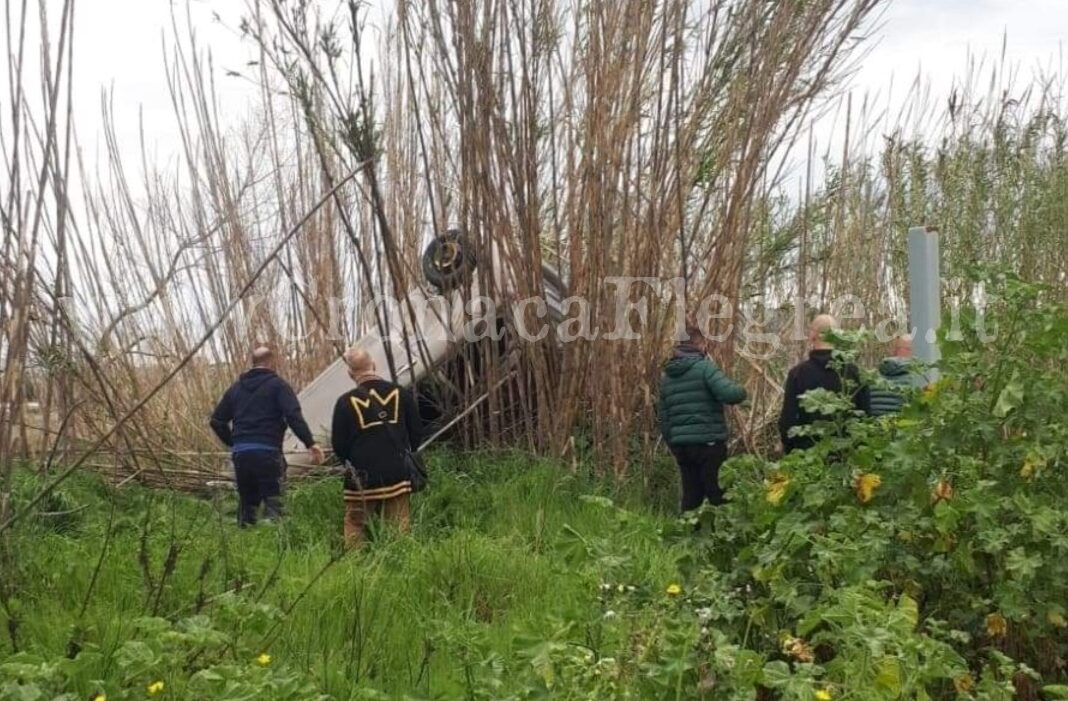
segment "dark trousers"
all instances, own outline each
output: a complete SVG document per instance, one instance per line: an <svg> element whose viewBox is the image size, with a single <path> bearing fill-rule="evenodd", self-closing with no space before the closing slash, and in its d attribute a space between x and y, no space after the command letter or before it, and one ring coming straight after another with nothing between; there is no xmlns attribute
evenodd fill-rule
<svg viewBox="0 0 1068 701"><path fill-rule="evenodd" d="M787 438L783 442L784 450L784 454L789 454L795 451L807 450L815 446L817 442L815 438L808 436L795 436Z"/></svg>
<svg viewBox="0 0 1068 701"><path fill-rule="evenodd" d="M726 442L717 442L711 445L699 445L669 446L679 466L682 490L681 507L683 512L695 509L706 501L713 505L723 504L723 493L718 480L720 467L727 457Z"/></svg>
<svg viewBox="0 0 1068 701"><path fill-rule="evenodd" d="M264 504L266 518L277 519L282 515L281 484L285 469L285 464L281 453L277 451L255 451L238 452L233 455L236 483L239 496L238 524L244 526L256 524L260 505Z"/></svg>

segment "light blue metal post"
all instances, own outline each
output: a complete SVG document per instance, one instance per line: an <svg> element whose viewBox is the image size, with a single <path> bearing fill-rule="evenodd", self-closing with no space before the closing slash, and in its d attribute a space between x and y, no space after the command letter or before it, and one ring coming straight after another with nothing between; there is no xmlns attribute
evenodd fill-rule
<svg viewBox="0 0 1068 701"><path fill-rule="evenodd" d="M940 267L938 232L926 227L911 227L908 233L908 244L910 295L909 321L913 336L913 350L916 358L926 363L937 363L940 357L937 341L937 334L941 320ZM932 370L928 374L930 380L937 379L937 374Z"/></svg>

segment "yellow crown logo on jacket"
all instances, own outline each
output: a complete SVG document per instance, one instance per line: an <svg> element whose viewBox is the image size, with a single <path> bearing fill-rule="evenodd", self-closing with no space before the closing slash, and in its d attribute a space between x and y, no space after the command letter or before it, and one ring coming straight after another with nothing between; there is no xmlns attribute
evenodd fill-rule
<svg viewBox="0 0 1068 701"><path fill-rule="evenodd" d="M362 399L357 396L352 396L350 400L356 414L361 429L365 429L370 427L387 423L397 424L399 417L400 399L399 388L394 388L384 398L374 389L369 390L367 399ZM374 406L379 407L377 412L371 411Z"/></svg>

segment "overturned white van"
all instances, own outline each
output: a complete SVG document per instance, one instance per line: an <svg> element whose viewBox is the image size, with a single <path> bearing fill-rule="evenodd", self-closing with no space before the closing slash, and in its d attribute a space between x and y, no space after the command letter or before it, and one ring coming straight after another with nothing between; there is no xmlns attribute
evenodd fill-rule
<svg viewBox="0 0 1068 701"><path fill-rule="evenodd" d="M379 318L353 345L370 353L381 375L404 386L415 386L457 354L467 342L473 317L487 313L477 302L483 295L480 291L480 278L492 292L490 300L501 306L517 289L514 274L502 261L497 248L493 247L488 256L476 256L462 232L454 229L434 238L424 251L421 268L424 283L410 289L404 298L387 305L391 312ZM328 436L334 405L339 396L353 387L345 363L340 357L298 392L305 418L316 437ZM542 270L544 308L551 323L559 323L562 317L562 304L567 295L565 284L557 271L545 264ZM286 452L300 451L302 446L292 433L287 433L285 445ZM431 429L440 429L440 422L450 420L449 416L435 416L439 421ZM501 307L496 305L490 313L500 316ZM500 320L495 318L486 321L496 324Z"/></svg>

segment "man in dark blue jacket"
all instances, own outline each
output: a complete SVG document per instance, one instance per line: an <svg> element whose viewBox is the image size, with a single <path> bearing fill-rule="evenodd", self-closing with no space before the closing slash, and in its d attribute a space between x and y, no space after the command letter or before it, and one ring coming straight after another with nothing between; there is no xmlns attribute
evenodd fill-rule
<svg viewBox="0 0 1068 701"><path fill-rule="evenodd" d="M322 463L323 455L302 415L299 402L291 387L274 372L274 354L270 348L258 347L252 354L252 369L243 374L225 393L211 416L210 425L222 442L231 448L239 499L238 522L241 527L255 524L260 504L264 504L267 518L278 518L281 514L281 481L285 468L282 446L286 425L309 448L314 464Z"/></svg>

